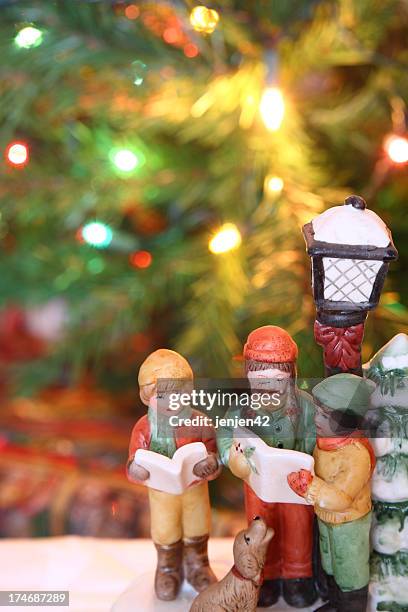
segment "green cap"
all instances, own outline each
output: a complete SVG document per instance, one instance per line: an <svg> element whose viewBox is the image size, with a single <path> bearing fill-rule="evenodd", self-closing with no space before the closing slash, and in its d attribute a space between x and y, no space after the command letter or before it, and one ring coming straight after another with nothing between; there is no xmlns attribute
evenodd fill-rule
<svg viewBox="0 0 408 612"><path fill-rule="evenodd" d="M369 407L370 397L376 387L374 382L349 373L340 373L325 379L314 387L312 392L314 399L325 407L330 410L350 411L361 416L367 411Z"/></svg>

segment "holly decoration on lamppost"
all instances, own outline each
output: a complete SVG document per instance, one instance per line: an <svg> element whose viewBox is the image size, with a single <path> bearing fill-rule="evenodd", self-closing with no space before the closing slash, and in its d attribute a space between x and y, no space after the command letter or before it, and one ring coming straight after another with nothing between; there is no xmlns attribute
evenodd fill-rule
<svg viewBox="0 0 408 612"><path fill-rule="evenodd" d="M344 205L330 208L303 227L303 232L312 264L312 287L317 314L314 329L316 342L323 347L326 372L327 376L342 372L350 372L361 375L361 347L364 331L364 326L368 311L374 309L378 303L390 262L396 259L398 254L392 240L391 232L379 216L372 211L367 209L365 200L361 197L353 195L345 199Z"/></svg>

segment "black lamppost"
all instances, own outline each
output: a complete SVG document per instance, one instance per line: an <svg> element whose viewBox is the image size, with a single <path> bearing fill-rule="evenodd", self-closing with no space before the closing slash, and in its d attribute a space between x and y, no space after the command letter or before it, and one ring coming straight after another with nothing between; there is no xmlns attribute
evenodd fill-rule
<svg viewBox="0 0 408 612"><path fill-rule="evenodd" d="M389 262L396 259L398 254L392 240L391 232L378 215L366 208L366 203L363 198L354 195L346 198L343 206L338 206L328 209L303 227L304 236L312 264L312 287L317 313L314 330L316 342L323 347L326 376L341 372L351 372L361 375L361 344L364 332L364 325L368 311L377 306L389 266Z"/></svg>

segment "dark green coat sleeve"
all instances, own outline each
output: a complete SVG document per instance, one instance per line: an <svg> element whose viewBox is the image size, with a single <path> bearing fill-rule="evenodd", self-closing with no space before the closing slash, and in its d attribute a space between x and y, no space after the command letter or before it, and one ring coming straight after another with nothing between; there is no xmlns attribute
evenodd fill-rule
<svg viewBox="0 0 408 612"><path fill-rule="evenodd" d="M315 407L312 396L305 391L297 389L297 399L300 412L296 438L296 450L310 454L312 454L316 443L316 431L314 419Z"/></svg>

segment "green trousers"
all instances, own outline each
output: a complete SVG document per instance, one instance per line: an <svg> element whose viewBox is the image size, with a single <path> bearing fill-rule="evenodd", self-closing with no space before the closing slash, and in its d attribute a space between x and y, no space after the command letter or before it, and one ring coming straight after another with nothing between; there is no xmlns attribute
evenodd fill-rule
<svg viewBox="0 0 408 612"><path fill-rule="evenodd" d="M342 591L355 591L369 584L369 566L371 514L370 512L359 519L341 524L331 524L318 519L320 539L320 550L323 569L328 574L334 577L337 584Z"/></svg>

